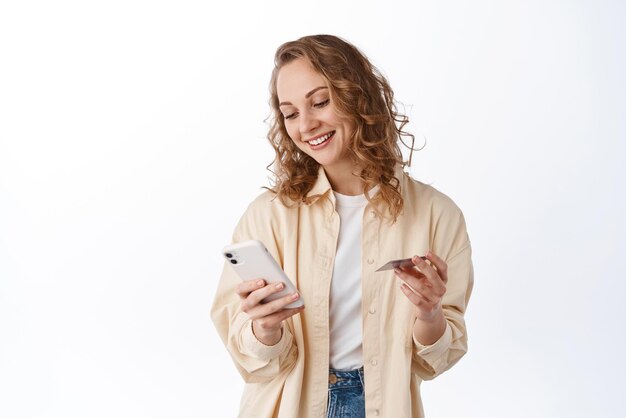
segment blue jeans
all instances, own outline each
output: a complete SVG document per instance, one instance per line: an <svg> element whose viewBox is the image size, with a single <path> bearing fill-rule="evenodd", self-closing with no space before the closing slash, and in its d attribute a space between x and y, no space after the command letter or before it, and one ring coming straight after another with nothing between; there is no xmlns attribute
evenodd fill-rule
<svg viewBox="0 0 626 418"><path fill-rule="evenodd" d="M349 371L330 369L329 374L328 405L327 414L327 418L365 418L364 379L363 367Z"/></svg>

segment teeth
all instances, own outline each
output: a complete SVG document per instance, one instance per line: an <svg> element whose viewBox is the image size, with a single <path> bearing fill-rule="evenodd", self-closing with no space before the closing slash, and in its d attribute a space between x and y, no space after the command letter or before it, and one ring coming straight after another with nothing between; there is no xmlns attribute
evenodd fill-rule
<svg viewBox="0 0 626 418"><path fill-rule="evenodd" d="M314 145L318 145L326 141L334 132L335 131L333 131L315 140L313 140L309 141L309 144Z"/></svg>

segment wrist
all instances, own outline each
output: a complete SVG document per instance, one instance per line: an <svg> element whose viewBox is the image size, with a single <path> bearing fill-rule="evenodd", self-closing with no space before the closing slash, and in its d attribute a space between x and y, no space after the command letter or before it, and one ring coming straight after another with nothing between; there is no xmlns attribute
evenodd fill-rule
<svg viewBox="0 0 626 418"><path fill-rule="evenodd" d="M255 326L255 322L253 319L251 327L254 336L258 341L267 346L272 346L277 344L281 340L282 336L282 327L276 330L264 331L260 330L258 326Z"/></svg>
<svg viewBox="0 0 626 418"><path fill-rule="evenodd" d="M417 316L413 328L413 336L416 341L425 346L431 345L438 341L444 333L446 329L447 323L444 315L442 309L438 309L437 312L433 312L433 315L428 315L424 317Z"/></svg>
<svg viewBox="0 0 626 418"><path fill-rule="evenodd" d="M436 324L446 320L444 315L442 307L438 305L438 307L429 312L422 312L418 310L416 317L417 320L425 324Z"/></svg>

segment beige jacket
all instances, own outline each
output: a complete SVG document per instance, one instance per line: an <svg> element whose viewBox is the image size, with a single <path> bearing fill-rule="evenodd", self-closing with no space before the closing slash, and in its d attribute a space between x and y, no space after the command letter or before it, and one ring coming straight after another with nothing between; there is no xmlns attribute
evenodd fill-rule
<svg viewBox="0 0 626 418"><path fill-rule="evenodd" d="M362 229L362 316L366 411L368 417L423 417L420 389L421 382L435 377L454 365L468 350L464 315L473 284L470 242L462 213L452 200L432 187L412 179L398 166L396 176L400 181L404 205L403 213L394 224L376 214L371 203L365 207ZM305 311L286 321L281 341L274 346L264 346L252 335L250 319L240 308L240 300L234 291L240 280L229 266L225 264L211 311L213 321L236 366L246 383L240 406L240 417L321 418L326 417L329 358L329 293L340 221L334 207L334 196L324 171L320 168L320 174L309 196L322 195L310 204L288 209L268 190L252 202L238 223L233 236L233 243L254 238L261 240L297 286L305 301ZM424 254L430 249L448 263L448 283L442 306L448 323L444 335L433 345L425 347L412 340L415 309L399 288L400 282L391 270L377 273L376 269L390 260Z"/></svg>

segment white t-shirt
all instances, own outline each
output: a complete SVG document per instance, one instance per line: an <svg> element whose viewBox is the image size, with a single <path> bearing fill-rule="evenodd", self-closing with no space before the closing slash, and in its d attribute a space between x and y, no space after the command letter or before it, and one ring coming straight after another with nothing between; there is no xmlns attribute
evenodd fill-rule
<svg viewBox="0 0 626 418"><path fill-rule="evenodd" d="M344 195L334 192L336 203L336 209L340 218L340 227L336 254L330 292L330 367L343 370L351 370L363 366L362 343L361 288L361 236L363 212L368 202L364 195L350 196ZM377 186L370 191L370 197L378 190Z"/></svg>

